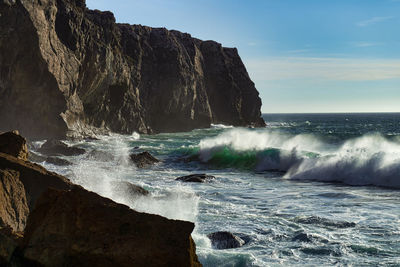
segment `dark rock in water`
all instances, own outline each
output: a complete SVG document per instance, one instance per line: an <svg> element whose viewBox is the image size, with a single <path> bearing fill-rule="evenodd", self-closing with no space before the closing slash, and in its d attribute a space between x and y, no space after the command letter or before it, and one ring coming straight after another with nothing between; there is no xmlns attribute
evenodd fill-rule
<svg viewBox="0 0 400 267"><path fill-rule="evenodd" d="M28 151L26 139L20 135L18 131L14 130L16 131L8 132L0 134L0 152L8 154L20 159L24 160L28 160Z"/></svg>
<svg viewBox="0 0 400 267"><path fill-rule="evenodd" d="M114 155L110 153L105 151L93 150L88 153L87 158L93 159L94 160L106 162L109 161L113 161L114 159Z"/></svg>
<svg viewBox="0 0 400 267"><path fill-rule="evenodd" d="M50 157L42 156L33 152L30 152L28 158L30 161L39 163L46 162L54 165L61 166L68 166L73 164L67 160L55 157Z"/></svg>
<svg viewBox="0 0 400 267"><path fill-rule="evenodd" d="M304 224L314 224L323 226L327 227L340 228L348 228L355 227L357 223L352 222L342 221L336 221L325 218L323 218L316 216L308 216L306 217L299 217L295 218L295 222L301 223Z"/></svg>
<svg viewBox="0 0 400 267"><path fill-rule="evenodd" d="M245 241L239 237L229 232L221 231L222 232L217 232L209 234L206 236L211 240L212 246L213 248L220 249L224 249L235 248L243 246L245 243Z"/></svg>
<svg viewBox="0 0 400 267"><path fill-rule="evenodd" d="M50 189L41 196L35 209L30 214L23 241L23 257L35 261L45 266L201 266L195 253L195 246L191 237L191 233L194 227L194 223L176 220L170 220L160 216L137 212L124 205L118 204L109 199L100 196L92 192L87 191L75 185L71 191L61 191Z"/></svg>
<svg viewBox="0 0 400 267"><path fill-rule="evenodd" d="M142 168L147 167L159 162L159 160L152 156L149 152L145 151L137 154L131 154L130 157L131 159L135 164L138 168Z"/></svg>
<svg viewBox="0 0 400 267"><path fill-rule="evenodd" d="M111 189L113 194L117 196L121 196L122 195L130 197L145 196L149 195L149 191L141 187L125 181L114 181L112 182L111 183Z"/></svg>
<svg viewBox="0 0 400 267"><path fill-rule="evenodd" d="M61 166L68 166L73 165L70 161L63 159L55 157L47 157L46 160L46 162L54 165Z"/></svg>
<svg viewBox="0 0 400 267"><path fill-rule="evenodd" d="M201 174L193 174L191 175L190 175L179 177L174 180L176 180L184 182L194 182L203 183L210 180L214 179L215 177L211 175Z"/></svg>
<svg viewBox="0 0 400 267"><path fill-rule="evenodd" d="M306 242L307 243L312 242L311 238L308 234L304 233L297 233L292 239L292 241Z"/></svg>
<svg viewBox="0 0 400 267"><path fill-rule="evenodd" d="M227 48L214 41L203 41L192 37L188 34L162 28L154 28L138 25L117 24L112 13L87 9L85 1L71 0L43 1L39 0L22 1L2 0L16 4L0 4L0 68L1 72L0 103L0 130L6 130L18 128L23 135L35 139L95 136L110 131L126 134L134 132L147 133L186 131L191 129L209 127L211 123L239 126L265 126L261 116L261 98L250 78L236 48Z"/></svg>
<svg viewBox="0 0 400 267"><path fill-rule="evenodd" d="M48 139L38 150L38 152L48 155L60 155L71 156L84 154L86 152L83 148L73 147L69 146L61 141L53 139Z"/></svg>

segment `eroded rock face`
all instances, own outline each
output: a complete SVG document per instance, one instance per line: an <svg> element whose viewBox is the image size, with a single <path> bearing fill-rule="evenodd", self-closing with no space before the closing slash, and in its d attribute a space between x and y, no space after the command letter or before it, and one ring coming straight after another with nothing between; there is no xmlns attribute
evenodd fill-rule
<svg viewBox="0 0 400 267"><path fill-rule="evenodd" d="M14 130L16 131L8 132L0 134L0 152L11 155L17 158L24 160L28 160L28 151L26 139L20 135L18 131Z"/></svg>
<svg viewBox="0 0 400 267"><path fill-rule="evenodd" d="M195 253L195 248L190 236L194 227L194 223L166 219L160 216L136 212L128 207L117 203L86 190L76 185L71 191L50 190L41 196L36 207L30 215L23 242L23 254L25 258L38 262L46 266L200 266Z"/></svg>
<svg viewBox="0 0 400 267"><path fill-rule="evenodd" d="M16 171L7 169L5 170L0 170L0 227L5 227L9 226L14 231L23 231L25 227L29 212L24 185L22 183L19 178L19 173Z"/></svg>
<svg viewBox="0 0 400 267"><path fill-rule="evenodd" d="M0 124L1 129L20 129L22 134L31 138L56 138L88 136L109 131L130 134L134 131L144 133L185 131L197 128L209 127L212 123L246 126L265 126L260 116L261 100L235 48L224 48L219 43L192 38L189 34L138 25L117 24L112 13L87 9L84 0L51 0L41 1L1 0L0 5Z"/></svg>

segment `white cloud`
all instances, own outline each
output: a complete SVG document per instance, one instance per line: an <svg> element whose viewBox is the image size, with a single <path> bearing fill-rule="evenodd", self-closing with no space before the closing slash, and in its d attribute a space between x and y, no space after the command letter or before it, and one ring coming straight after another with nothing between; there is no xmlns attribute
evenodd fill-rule
<svg viewBox="0 0 400 267"><path fill-rule="evenodd" d="M377 17L373 17L367 20L361 21L355 24L360 27L365 27L371 25L388 20L395 18L392 16L386 16L382 17L376 16Z"/></svg>
<svg viewBox="0 0 400 267"><path fill-rule="evenodd" d="M383 43L369 42L353 42L352 45L356 47L371 47L383 45Z"/></svg>
<svg viewBox="0 0 400 267"><path fill-rule="evenodd" d="M257 82L265 81L294 80L306 79L312 81L367 81L393 79L400 78L400 60L390 60L384 59L380 60L364 59L330 58L286 57L288 58L276 58L249 60L244 62L251 77Z"/></svg>

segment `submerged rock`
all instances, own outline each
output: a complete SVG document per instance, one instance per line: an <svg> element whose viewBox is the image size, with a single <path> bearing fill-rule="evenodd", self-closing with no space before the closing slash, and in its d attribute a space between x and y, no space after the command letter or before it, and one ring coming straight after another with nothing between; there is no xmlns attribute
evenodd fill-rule
<svg viewBox="0 0 400 267"><path fill-rule="evenodd" d="M124 205L118 204L109 199L100 196L92 192L87 191L79 186L75 186L69 191L60 191L51 189L41 196L36 207L29 216L28 223L23 241L23 256L46 266L180 266L201 266L195 253L195 247L190 235L194 227L194 223L167 219L161 216L137 212Z"/></svg>
<svg viewBox="0 0 400 267"><path fill-rule="evenodd" d="M59 155L72 156L84 154L86 152L85 149L74 147L69 146L61 141L53 139L48 139L38 150L38 152L48 155Z"/></svg>
<svg viewBox="0 0 400 267"><path fill-rule="evenodd" d="M114 196L120 196L135 197L140 196L145 196L149 195L149 191L137 185L124 181L115 181L111 182L111 190Z"/></svg>
<svg viewBox="0 0 400 267"><path fill-rule="evenodd" d="M111 153L105 151L93 150L88 153L87 158L94 160L101 161L105 162L114 160L114 155Z"/></svg>
<svg viewBox="0 0 400 267"><path fill-rule="evenodd" d="M16 131L8 132L0 134L0 152L8 154L20 159L24 160L28 160L28 151L26 139L20 135L18 131L14 130Z"/></svg>
<svg viewBox="0 0 400 267"><path fill-rule="evenodd" d="M202 183L206 182L215 178L215 176L203 174L194 174L190 175L179 177L174 180L176 180L184 182L195 182Z"/></svg>
<svg viewBox="0 0 400 267"><path fill-rule="evenodd" d="M155 164L156 163L160 162L159 160L152 156L149 152L145 151L137 154L132 154L131 153L130 158L135 164L138 168L142 168L150 166Z"/></svg>
<svg viewBox="0 0 400 267"><path fill-rule="evenodd" d="M246 242L238 236L226 231L220 231L222 232L217 232L209 234L207 236L211 241L212 247L218 249L224 249L235 248L243 246Z"/></svg>

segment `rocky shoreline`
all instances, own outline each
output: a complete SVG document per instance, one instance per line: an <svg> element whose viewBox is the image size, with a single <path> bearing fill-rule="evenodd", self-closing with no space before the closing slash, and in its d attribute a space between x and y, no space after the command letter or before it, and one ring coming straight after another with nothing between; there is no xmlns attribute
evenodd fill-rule
<svg viewBox="0 0 400 267"><path fill-rule="evenodd" d="M222 124L240 126L263 127L265 123L261 116L261 98L249 76L236 48L227 48L214 41L204 41L194 38L189 34L163 28L153 28L140 25L119 24L112 13L88 9L84 0L52 0L44 1L0 0L0 130L5 131L17 129L27 138L34 139L89 137L110 132L129 134L136 132L149 134L153 133L187 131L199 128L208 128L212 124Z"/></svg>
<svg viewBox="0 0 400 267"><path fill-rule="evenodd" d="M27 160L29 154L25 139L16 132L0 134L0 264L14 266L178 266L201 266L196 256L195 245L191 237L195 225L190 222L168 219L161 216L137 212L124 205L98 195L70 182L67 178L63 177ZM129 190L137 191L141 194L148 194L139 188L130 186Z"/></svg>

